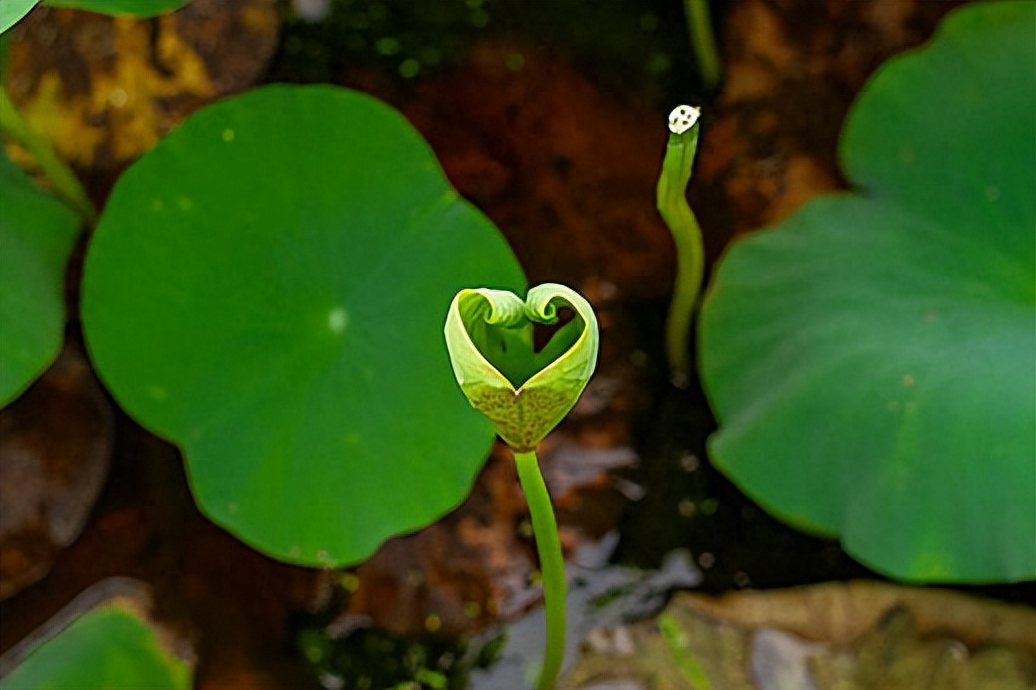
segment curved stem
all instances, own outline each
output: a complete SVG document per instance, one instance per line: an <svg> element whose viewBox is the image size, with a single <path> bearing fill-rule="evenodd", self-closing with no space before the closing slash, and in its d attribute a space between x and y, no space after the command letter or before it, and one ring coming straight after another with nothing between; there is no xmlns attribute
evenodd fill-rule
<svg viewBox="0 0 1036 690"><path fill-rule="evenodd" d="M76 176L58 156L47 139L33 130L17 111L4 89L0 86L0 131L7 135L32 155L46 177L51 182L56 196L79 215L86 223L93 224L96 220L96 210Z"/></svg>
<svg viewBox="0 0 1036 690"><path fill-rule="evenodd" d="M676 282L666 324L666 351L674 384L680 387L687 385L692 368L689 341L693 314L704 272L704 250L700 227L686 200L686 187L689 182L698 141L699 125L695 124L692 128L681 134L670 135L656 192L656 206L673 235L677 254L677 267Z"/></svg>
<svg viewBox="0 0 1036 690"><path fill-rule="evenodd" d="M521 485L529 506L540 563L543 586L546 618L546 644L543 664L537 685L538 690L549 690L553 688L563 659L565 643L565 612L566 584L564 564L555 518L550 498L538 464L536 453L532 452L515 452L515 460Z"/></svg>
<svg viewBox="0 0 1036 690"><path fill-rule="evenodd" d="M715 89L720 80L720 59L713 32L708 0L684 0L685 8L692 46L704 84L709 89Z"/></svg>

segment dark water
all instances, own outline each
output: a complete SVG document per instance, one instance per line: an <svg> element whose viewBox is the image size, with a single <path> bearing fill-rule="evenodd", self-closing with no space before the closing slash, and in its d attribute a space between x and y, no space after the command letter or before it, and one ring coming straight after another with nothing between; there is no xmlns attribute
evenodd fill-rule
<svg viewBox="0 0 1036 690"><path fill-rule="evenodd" d="M294 19L288 22L267 81L308 82L335 82L345 68L367 67L379 70L388 77L408 81L439 74L462 64L472 43L484 38L518 41L525 45L545 47L565 55L601 84L617 91L633 90L663 100L675 95L677 99L703 93L689 46L681 0L437 0L433 2L412 2L408 0L328 0L326 16L317 23ZM727 2L714 2L714 20L721 16Z"/></svg>
<svg viewBox="0 0 1036 690"><path fill-rule="evenodd" d="M672 548L689 548L703 574L702 590L713 593L749 588L765 588L853 578L876 578L880 577L847 556L835 541L811 537L774 520L708 462L705 447L707 437L716 427L698 379L692 380L687 388L681 391L669 383L661 350L666 304L639 305L634 316L641 329L638 339L648 357L644 372L652 390L651 405L638 419L635 444L642 463L629 477L646 488L645 498L629 505L620 526L622 538L614 558L621 562L654 569Z"/></svg>

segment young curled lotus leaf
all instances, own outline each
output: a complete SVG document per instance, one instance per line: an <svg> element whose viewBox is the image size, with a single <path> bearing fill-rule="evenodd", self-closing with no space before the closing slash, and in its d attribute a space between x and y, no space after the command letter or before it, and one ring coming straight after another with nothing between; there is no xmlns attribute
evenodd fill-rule
<svg viewBox="0 0 1036 690"><path fill-rule="evenodd" d="M530 289L525 302L512 292L485 288L463 289L452 300L445 327L445 336L456 380L473 406L491 420L502 439L517 452L530 452L564 417L575 404L590 378L596 365L599 343L598 325L592 308L582 296L565 286L547 283ZM575 317L559 329L539 353L533 350L533 324L551 325L558 321L558 307L570 307Z"/></svg>
<svg viewBox="0 0 1036 690"><path fill-rule="evenodd" d="M521 290L526 283L516 260L497 228L449 186L429 146L399 113L367 95L332 87L269 86L207 107L192 115L128 170L117 183L89 247L84 272L82 310L87 347L101 377L121 405L143 425L182 446L195 499L207 515L259 550L286 561L316 566L352 563L367 557L388 537L424 526L454 507L466 495L494 437L490 423L471 409L443 364L442 307L461 287L474 283Z"/></svg>
<svg viewBox="0 0 1036 690"><path fill-rule="evenodd" d="M455 379L473 407L492 421L499 435L513 450L518 476L529 507L540 563L545 606L545 651L536 686L538 690L553 689L564 658L566 627L565 603L567 586L562 552L551 500L535 452L536 445L560 422L577 401L595 369L599 345L598 325L592 307L582 296L565 286L547 283L530 289L525 301L512 292L486 288L465 288L455 295L448 312L444 332ZM571 307L575 316L555 332L542 350L534 351L534 324L551 325L559 322L558 307Z"/></svg>
<svg viewBox="0 0 1036 690"><path fill-rule="evenodd" d="M710 441L710 458L749 494L781 517L805 529L840 537L847 551L875 569L905 579L928 581L1012 581L1036 578L1036 390L1036 321L1036 207L1036 2L972 3L948 14L928 46L888 61L865 87L851 111L840 144L847 177L859 191L815 199L782 224L735 243L721 261L701 316L700 347L703 381L720 426Z"/></svg>

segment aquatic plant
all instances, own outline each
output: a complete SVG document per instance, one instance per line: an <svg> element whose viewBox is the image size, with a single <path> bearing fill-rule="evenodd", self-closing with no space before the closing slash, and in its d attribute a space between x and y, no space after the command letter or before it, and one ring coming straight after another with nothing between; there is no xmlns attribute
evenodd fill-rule
<svg viewBox="0 0 1036 690"><path fill-rule="evenodd" d="M735 242L722 259L703 307L699 326L702 379L720 428L708 442L712 461L774 514L803 529L840 538L847 551L871 567L895 577L920 581L1012 581L1036 578L1036 394L1036 322L1036 238L1036 127L1036 6L1031 1L971 4L947 14L930 44L886 62L862 90L841 133L840 150L852 191L814 199L782 224Z"/></svg>
<svg viewBox="0 0 1036 690"><path fill-rule="evenodd" d="M0 323L4 324L0 332L0 407L7 405L22 393L58 356L64 340L65 319L64 282L65 268L80 224L74 212L52 195L38 187L29 176L11 162L0 148L0 187L3 191L3 202L0 206Z"/></svg>
<svg viewBox="0 0 1036 690"><path fill-rule="evenodd" d="M489 419L500 436L513 450L518 476L529 505L541 567L547 623L546 649L537 687L541 689L552 688L564 656L566 584L564 566L553 510L535 452L536 445L565 417L577 401L596 367L599 344L598 324L591 306L582 296L565 286L547 283L531 288L525 301L512 292L482 288L461 289L451 303L444 331L451 363L457 382L473 407ZM551 325L558 322L558 308L572 308L575 318L560 327L539 353L533 349L533 324Z"/></svg>
<svg viewBox="0 0 1036 690"><path fill-rule="evenodd" d="M191 0L151 0L127 2L126 0L42 0L43 6L72 8L106 14L143 18L155 16L175 10L187 4ZM0 34L16 23L37 5L41 0L4 0L0 5Z"/></svg>
<svg viewBox="0 0 1036 690"><path fill-rule="evenodd" d="M63 342L65 321L64 292L65 269L75 240L82 225L92 226L97 220L97 212L76 176L56 153L48 139L32 129L17 111L4 88L0 86L0 134L22 147L36 163L50 190L39 187L0 150L0 186L6 193L0 208L0 320L5 325L0 331L0 408L12 402L57 358ZM142 17L158 15L183 6L189 0L151 0L145 3L128 3L117 0L47 0L46 5L77 8L102 13ZM32 9L41 0L6 0L0 4L0 33L4 33Z"/></svg>
<svg viewBox="0 0 1036 690"><path fill-rule="evenodd" d="M693 367L690 354L690 331L704 272L704 250L700 227L686 199L686 188L690 180L700 132L700 108L682 105L674 109L669 116L670 134L656 191L656 206L673 235L677 257L676 281L666 323L666 351L673 383L679 387L687 386Z"/></svg>
<svg viewBox="0 0 1036 690"><path fill-rule="evenodd" d="M692 50L695 55L699 72L703 82L708 89L714 89L718 86L721 75L721 62L712 26L712 20L708 0L684 0L684 7Z"/></svg>
<svg viewBox="0 0 1036 690"><path fill-rule="evenodd" d="M145 427L182 447L195 499L208 516L257 549L281 560L317 567L351 564L367 558L386 538L430 524L462 500L486 456L493 430L469 407L442 366L441 307L465 284L478 283L523 290L525 278L497 228L451 188L426 142L398 112L365 94L327 86L268 86L208 107L192 115L119 178L87 250L82 287L82 318L87 349L98 374L120 405Z"/></svg>
<svg viewBox="0 0 1036 690"><path fill-rule="evenodd" d="M81 690L86 688L184 690L192 687L193 663L180 657L169 631L158 628L146 611L151 607L151 596L142 584L123 578L110 578L97 583L82 593L38 631L7 651L0 659L0 688L11 690L30 688L46 688L54 690Z"/></svg>

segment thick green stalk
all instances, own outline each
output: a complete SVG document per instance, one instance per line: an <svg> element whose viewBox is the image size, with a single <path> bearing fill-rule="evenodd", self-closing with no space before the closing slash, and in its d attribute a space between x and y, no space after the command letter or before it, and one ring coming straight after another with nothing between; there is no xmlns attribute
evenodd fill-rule
<svg viewBox="0 0 1036 690"><path fill-rule="evenodd" d="M720 59L713 32L708 0L684 0L685 9L691 41L702 79L706 87L711 90L719 84L720 76Z"/></svg>
<svg viewBox="0 0 1036 690"><path fill-rule="evenodd" d="M55 195L78 214L84 222L92 224L96 221L96 210L76 176L58 156L47 139L33 130L17 111L4 89L0 86L0 130L30 153L53 186Z"/></svg>
<svg viewBox="0 0 1036 690"><path fill-rule="evenodd" d="M698 111L681 105L670 119L682 108L693 112L694 124L684 131L671 131L656 192L657 207L673 236L677 254L677 276L666 324L666 351L674 384L683 388L689 380L692 367L689 342L692 319L704 272L704 250L700 227L686 200L686 188L690 178L699 136Z"/></svg>
<svg viewBox="0 0 1036 690"><path fill-rule="evenodd" d="M555 518L549 494L540 470L535 452L515 452L515 460L521 485L524 491L530 510L537 548L539 554L546 616L546 644L543 664L537 685L538 690L549 690L553 688L563 659L565 643L565 612L566 584L564 564Z"/></svg>

